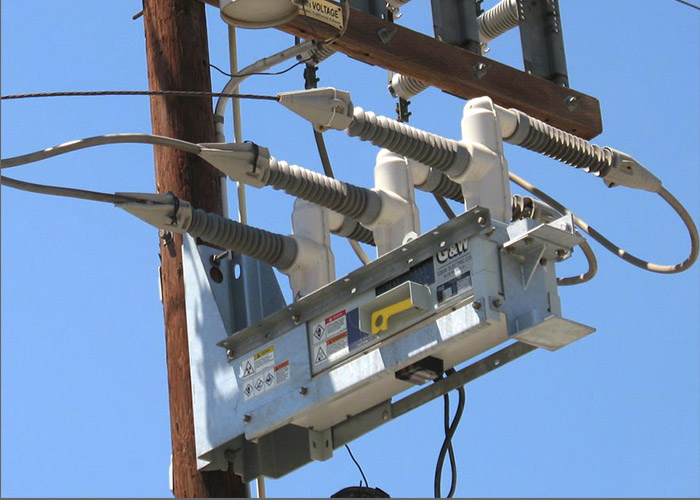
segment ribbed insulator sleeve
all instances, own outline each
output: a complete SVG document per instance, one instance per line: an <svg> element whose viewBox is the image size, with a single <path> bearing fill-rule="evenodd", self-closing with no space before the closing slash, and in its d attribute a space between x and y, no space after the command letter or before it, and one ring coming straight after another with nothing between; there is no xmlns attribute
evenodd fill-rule
<svg viewBox="0 0 700 500"><path fill-rule="evenodd" d="M297 251L297 244L293 238L256 228L198 209L193 209L191 224L187 231L193 236L201 238L204 242L249 256L284 270L289 267L295 259Z"/></svg>
<svg viewBox="0 0 700 500"><path fill-rule="evenodd" d="M368 141L377 146L407 157L444 172L448 172L460 160L458 152L461 145L456 141L437 136L383 116L378 116L372 112L367 112L357 106L354 110L354 120L346 131L350 136L359 138L364 141Z"/></svg>
<svg viewBox="0 0 700 500"><path fill-rule="evenodd" d="M399 74L394 74L391 81L390 90L394 96L409 100L429 87L429 85L411 77Z"/></svg>
<svg viewBox="0 0 700 500"><path fill-rule="evenodd" d="M375 244L373 233L368 229L364 227L360 224L356 222L355 226L349 234L344 237L350 239L374 246Z"/></svg>
<svg viewBox="0 0 700 500"><path fill-rule="evenodd" d="M267 184L292 196L306 200L362 222L371 222L375 220L381 206L381 201L377 194L368 189L346 183L304 168L271 158L268 178L265 180Z"/></svg>
<svg viewBox="0 0 700 500"><path fill-rule="evenodd" d="M464 202L461 186L443 174L440 178L439 184L434 188L429 191L436 195L462 203Z"/></svg>
<svg viewBox="0 0 700 500"><path fill-rule="evenodd" d="M479 37L481 42L488 42L496 38L519 25L519 17L517 0L502 0L496 5L478 17L478 25Z"/></svg>
<svg viewBox="0 0 700 500"><path fill-rule="evenodd" d="M529 126L526 137L520 142L515 143L523 147L542 154L585 171L604 176L613 165L613 153L610 149L595 145L583 139L551 126L539 120L519 112L519 128L523 126Z"/></svg>
<svg viewBox="0 0 700 500"><path fill-rule="evenodd" d="M332 56L336 51L329 46L321 44L315 45L314 51L313 60L318 63L319 63Z"/></svg>

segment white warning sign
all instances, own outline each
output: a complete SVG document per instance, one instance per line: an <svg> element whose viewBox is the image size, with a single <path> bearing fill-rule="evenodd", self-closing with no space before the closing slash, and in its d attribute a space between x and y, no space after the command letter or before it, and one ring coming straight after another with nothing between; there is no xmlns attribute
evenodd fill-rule
<svg viewBox="0 0 700 500"><path fill-rule="evenodd" d="M321 365L326 362L331 361L344 355L349 352L348 345L347 313L344 309L321 319L315 323L311 323L309 327L309 332L311 340L310 352L311 360L314 365Z"/></svg>
<svg viewBox="0 0 700 500"><path fill-rule="evenodd" d="M326 350L327 348L325 343L323 343L314 347L314 355L313 359L315 364L319 364L327 360L328 358Z"/></svg>
<svg viewBox="0 0 700 500"><path fill-rule="evenodd" d="M304 2L299 8L299 13L306 16L320 21L341 30L343 26L343 18L342 7L325 0L311 0L308 2Z"/></svg>
<svg viewBox="0 0 700 500"><path fill-rule="evenodd" d="M261 373L267 369L273 367L275 362L275 349L274 345L271 345L263 349L252 356L243 360L240 366L239 376L244 379Z"/></svg>
<svg viewBox="0 0 700 500"><path fill-rule="evenodd" d="M244 399L246 401L274 388L290 379L290 361L286 360L275 366L270 367L258 372L254 377L250 377L244 380L242 388Z"/></svg>

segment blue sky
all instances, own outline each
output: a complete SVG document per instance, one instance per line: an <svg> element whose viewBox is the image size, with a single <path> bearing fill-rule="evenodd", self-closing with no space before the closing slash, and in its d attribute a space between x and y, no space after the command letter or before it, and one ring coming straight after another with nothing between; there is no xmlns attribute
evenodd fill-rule
<svg viewBox="0 0 700 500"><path fill-rule="evenodd" d="M162 312L158 296L157 230L108 205L29 194L2 188L2 495L68 497L167 497L170 437ZM592 283L560 290L565 317L596 327L596 333L555 353L537 351L468 385L465 415L454 440L459 470L458 496L642 496L699 496L700 488L700 267L679 275L655 275L629 266L593 243L601 270ZM571 87L600 99L605 132L594 141L632 154L656 174L697 220L700 208L700 13L671 0L560 1ZM2 94L63 90L147 89L143 23L130 19L142 2L39 1L2 3ZM510 145L505 150L511 169L566 203L575 212L631 252L662 264L684 260L689 244L682 225L658 197L621 188L607 189L599 179ZM18 155L82 137L119 132L150 132L149 104L144 96L11 101L2 103L2 157ZM442 403L433 402L367 435L351 444L371 483L398 497L431 496L434 465L442 439ZM152 148L141 145L111 145L70 154L12 171L23 180L106 191L155 191ZM310 127L273 102L243 102L243 137L268 147L276 157L320 171ZM355 104L392 117L394 102L385 90L386 72L337 54L320 67L321 84L351 90ZM313 463L279 480L267 480L268 495L325 497L359 481L359 473L341 448L330 461ZM463 102L432 88L412 101L412 125L457 139ZM326 136L330 156L338 177L371 188L375 149L331 130ZM279 192L249 190L249 223L287 235L293 201ZM241 66L293 44L293 38L273 30L239 31ZM300 67L283 76L251 77L241 90L265 95L304 87ZM207 7L211 63L227 67L226 27L213 7ZM513 31L492 44L491 57L521 68L518 34ZM416 0L406 8L400 23L431 34L428 1ZM359 265L346 242L333 238L338 277ZM417 193L424 230L445 220L432 198ZM579 273L585 264L580 255L562 265L558 274ZM213 72L214 90L223 87L226 78ZM279 279L289 298L287 278Z"/></svg>

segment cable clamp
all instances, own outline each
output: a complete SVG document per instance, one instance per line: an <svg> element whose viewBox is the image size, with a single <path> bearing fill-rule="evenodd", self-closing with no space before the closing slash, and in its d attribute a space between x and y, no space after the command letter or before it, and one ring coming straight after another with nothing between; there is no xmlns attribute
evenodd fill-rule
<svg viewBox="0 0 700 500"><path fill-rule="evenodd" d="M252 145L254 157L253 160L253 166L252 173L254 174L256 173L257 165L259 159L260 153L260 148L255 142L247 140L243 143L247 143Z"/></svg>
<svg viewBox="0 0 700 500"><path fill-rule="evenodd" d="M180 200L171 190L164 194L166 194L171 196L173 200L173 204L174 208L172 215L170 216L171 220L171 226L177 226L178 220L178 214L180 207Z"/></svg>

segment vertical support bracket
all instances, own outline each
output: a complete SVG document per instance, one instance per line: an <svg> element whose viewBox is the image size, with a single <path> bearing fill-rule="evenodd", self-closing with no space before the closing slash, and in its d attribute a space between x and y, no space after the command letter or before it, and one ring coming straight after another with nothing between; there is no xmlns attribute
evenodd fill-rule
<svg viewBox="0 0 700 500"><path fill-rule="evenodd" d="M464 48L476 54L481 54L481 46L479 41L477 15L478 6L475 0L431 0L431 5L435 37L436 39L446 43Z"/></svg>
<svg viewBox="0 0 700 500"><path fill-rule="evenodd" d="M387 8L386 7L386 0L349 0L350 6L355 9L357 9L382 19L386 19Z"/></svg>
<svg viewBox="0 0 700 500"><path fill-rule="evenodd" d="M521 40L525 72L542 77L565 87L569 86L561 19L558 0L518 0L519 22Z"/></svg>

